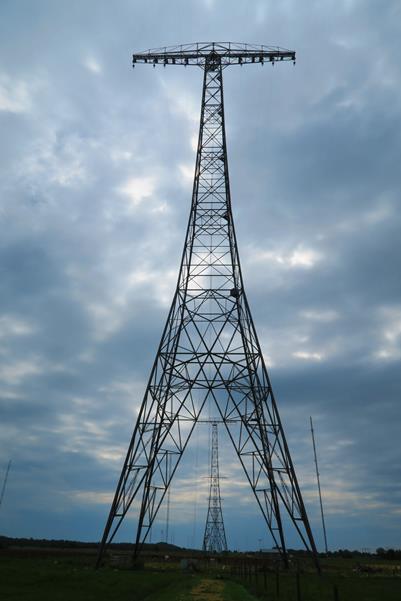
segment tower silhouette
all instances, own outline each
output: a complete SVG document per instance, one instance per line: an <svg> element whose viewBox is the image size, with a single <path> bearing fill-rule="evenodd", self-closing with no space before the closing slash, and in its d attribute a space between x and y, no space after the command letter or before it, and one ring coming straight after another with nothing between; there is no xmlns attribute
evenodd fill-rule
<svg viewBox="0 0 401 601"><path fill-rule="evenodd" d="M210 476L210 485L208 509L203 542L203 550L212 553L227 551L227 545L221 504L219 467L218 448L218 437L217 422L212 422L212 429L211 459Z"/></svg>
<svg viewBox="0 0 401 601"><path fill-rule="evenodd" d="M191 207L176 289L117 486L99 550L98 566L106 546L111 542L132 504L138 517L134 556L139 553L152 525L204 406L214 404L229 436L272 537L273 545L278 548L284 561L288 564L283 517L287 516L307 549L312 552L317 563L316 548L244 288L232 213L227 155L223 94L223 71L227 66L255 63L295 61L295 52L274 47L226 43L200 43L157 49L133 55L133 64L196 65L204 70L200 122Z"/></svg>

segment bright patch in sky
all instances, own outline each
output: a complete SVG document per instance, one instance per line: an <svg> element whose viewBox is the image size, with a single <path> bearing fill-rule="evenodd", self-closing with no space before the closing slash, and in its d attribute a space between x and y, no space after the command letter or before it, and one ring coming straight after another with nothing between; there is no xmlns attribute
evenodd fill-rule
<svg viewBox="0 0 401 601"><path fill-rule="evenodd" d="M396 360L401 358L401 308L397 307L390 308L385 308L380 311L383 322L381 335L380 348L376 351L375 356L380 359L385 360Z"/></svg>
<svg viewBox="0 0 401 601"><path fill-rule="evenodd" d="M101 66L98 61L92 57L87 57L84 62L84 66L90 71L96 74L101 74L102 70Z"/></svg>
<svg viewBox="0 0 401 601"><path fill-rule="evenodd" d="M193 151L195 152L197 151L198 143L198 135L194 134L195 135L191 136L190 143L190 145Z"/></svg>
<svg viewBox="0 0 401 601"><path fill-rule="evenodd" d="M308 361L320 361L324 358L323 354L316 352L301 351L297 351L293 353L293 356L300 359Z"/></svg>
<svg viewBox="0 0 401 601"><path fill-rule="evenodd" d="M29 111L31 107L31 99L27 84L23 81L13 79L3 74L4 75L0 75L0 111L3 111L13 113L24 113Z"/></svg>
<svg viewBox="0 0 401 601"><path fill-rule="evenodd" d="M331 322L336 320L340 317L337 311L328 309L329 310L306 310L301 312L301 317L312 321L321 322Z"/></svg>
<svg viewBox="0 0 401 601"><path fill-rule="evenodd" d="M302 267L309 268L314 266L320 257L319 253L311 249L307 249L300 247L293 251L291 255L287 259L291 267ZM285 262L285 259L282 260Z"/></svg>
<svg viewBox="0 0 401 601"><path fill-rule="evenodd" d="M0 338L4 337L5 338L11 336L24 336L32 334L35 331L36 327L21 318L10 315L7 315L0 317Z"/></svg>
<svg viewBox="0 0 401 601"><path fill-rule="evenodd" d="M183 185L185 185L186 190L189 182L192 182L194 175L194 166L192 165L182 163L178 165L180 175L183 181Z"/></svg>
<svg viewBox="0 0 401 601"><path fill-rule="evenodd" d="M130 179L117 190L127 198L130 209L134 210L146 200L150 198L154 192L155 186L154 178L149 176L145 177L134 177Z"/></svg>
<svg viewBox="0 0 401 601"><path fill-rule="evenodd" d="M315 249L306 248L301 245L291 251L286 253L278 251L270 251L256 250L252 252L252 261L268 262L272 262L287 268L303 268L308 269L314 267L317 262L321 260L321 254L314 250Z"/></svg>
<svg viewBox="0 0 401 601"><path fill-rule="evenodd" d="M3 362L0 368L0 378L5 383L11 385L19 385L27 378L33 375L37 375L43 373L43 367L37 359L26 360L21 360L11 363Z"/></svg>
<svg viewBox="0 0 401 601"><path fill-rule="evenodd" d="M199 126L200 106L200 99L195 96L185 84L177 84L173 85L163 80L162 85L165 96L166 95L168 104L173 112L178 115L180 119L184 118L190 123L191 129L194 128L190 140L195 136Z"/></svg>
<svg viewBox="0 0 401 601"><path fill-rule="evenodd" d="M103 492L99 491L84 491L68 491L68 496L70 496L73 501L81 503L82 502L91 505L96 504L105 505L109 506L113 499L113 495L107 491Z"/></svg>

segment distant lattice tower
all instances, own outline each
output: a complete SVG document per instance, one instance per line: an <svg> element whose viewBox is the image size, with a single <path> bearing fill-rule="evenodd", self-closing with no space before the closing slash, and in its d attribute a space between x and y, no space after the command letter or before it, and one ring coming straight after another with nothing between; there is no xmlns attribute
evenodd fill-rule
<svg viewBox="0 0 401 601"><path fill-rule="evenodd" d="M218 448L218 430L217 422L212 422L212 429L211 459L210 476L210 482L209 501L202 550L210 553L219 553L227 550L227 544L221 504L219 467Z"/></svg>
<svg viewBox="0 0 401 601"><path fill-rule="evenodd" d="M176 289L114 497L100 547L98 565L106 547L113 539L130 507L134 505L137 517L135 555L139 553L154 521L204 406L215 405L252 490L272 538L272 543L281 553L284 563L289 565L283 517L294 527L304 545L313 555L318 566L315 544L281 421L244 288L232 213L226 141L223 93L223 70L230 65L277 63L295 60L295 52L274 47L226 43L200 43L133 54L133 63L198 66L204 71L199 134L190 214Z"/></svg>

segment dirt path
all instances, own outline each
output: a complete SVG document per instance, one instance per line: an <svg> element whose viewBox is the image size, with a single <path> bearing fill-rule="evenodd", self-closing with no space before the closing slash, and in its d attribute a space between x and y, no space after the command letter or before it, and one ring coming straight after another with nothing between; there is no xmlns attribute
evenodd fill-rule
<svg viewBox="0 0 401 601"><path fill-rule="evenodd" d="M224 601L223 590L224 592L224 585L223 581L216 580L212 579L203 578L190 592L191 601Z"/></svg>
<svg viewBox="0 0 401 601"><path fill-rule="evenodd" d="M196 585L194 585L186 599L190 601L256 601L256 599L238 583L228 580L221 580L209 578L201 578Z"/></svg>

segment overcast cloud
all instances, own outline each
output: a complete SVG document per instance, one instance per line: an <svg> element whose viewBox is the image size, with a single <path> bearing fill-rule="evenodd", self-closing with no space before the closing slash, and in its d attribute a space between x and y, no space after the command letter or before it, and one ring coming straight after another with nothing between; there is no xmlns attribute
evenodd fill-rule
<svg viewBox="0 0 401 601"><path fill-rule="evenodd" d="M225 71L226 118L233 207L248 296L319 547L322 541L308 417L314 416L330 548L400 546L401 482L400 424L401 294L400 278L401 100L401 5L393 0L257 1L242 0L100 1L3 0L0 9L0 191L0 464L2 478L9 458L12 466L0 518L0 532L5 535L99 540L174 289L190 201L202 79L199 69L131 67L131 52L153 47L196 41L230 41L280 45L297 51L297 65L235 67ZM206 426L200 426L172 486L170 534L176 544L200 546L206 516L208 459ZM243 549L272 544L227 440L221 431L222 491L229 547ZM151 536L159 541L165 527L163 510ZM133 522L128 520L120 538L133 539ZM290 545L298 542L289 532Z"/></svg>

